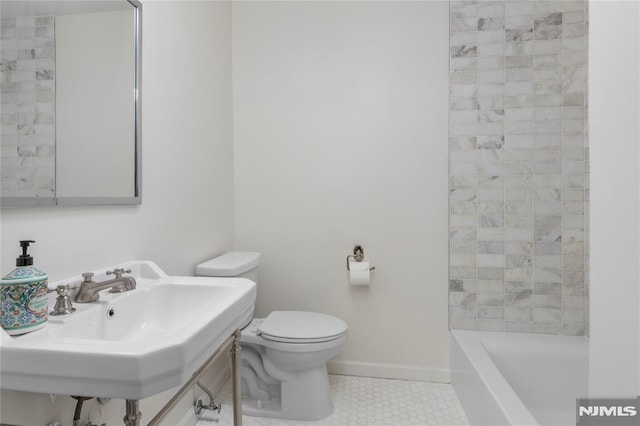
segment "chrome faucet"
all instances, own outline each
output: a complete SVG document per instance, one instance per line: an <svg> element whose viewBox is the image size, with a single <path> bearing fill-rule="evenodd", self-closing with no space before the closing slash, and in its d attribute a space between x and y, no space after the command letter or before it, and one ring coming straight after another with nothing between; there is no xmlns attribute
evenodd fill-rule
<svg viewBox="0 0 640 426"><path fill-rule="evenodd" d="M99 292L107 288L111 287L110 293L116 293L129 291L136 288L136 282L134 278L129 276L123 276L124 273L130 273L132 270L125 270L121 268L117 268L112 271L107 271L106 275L115 275L115 278L101 282L97 282L93 281L93 273L87 272L82 274L83 280L75 297L75 301L78 303L87 303L97 301L99 298Z"/></svg>

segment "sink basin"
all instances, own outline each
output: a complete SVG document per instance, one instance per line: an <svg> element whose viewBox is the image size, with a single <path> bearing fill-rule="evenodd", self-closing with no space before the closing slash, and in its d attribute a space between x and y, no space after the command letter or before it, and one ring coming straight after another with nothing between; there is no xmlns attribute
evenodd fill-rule
<svg viewBox="0 0 640 426"><path fill-rule="evenodd" d="M113 294L101 291L99 301L85 304L73 303L77 311L71 315L51 317L43 329L20 336L10 336L1 330L0 356L2 360L0 380L1 388L33 392L132 399L142 399L183 384L208 357L237 329L245 325L252 317L256 295L255 282L241 278L182 277L167 276L152 262L139 261L117 266L132 269L138 288L129 292ZM106 280L106 268L96 273L96 281ZM80 281L80 277L49 285L55 287L56 284Z"/></svg>
<svg viewBox="0 0 640 426"><path fill-rule="evenodd" d="M189 333L189 329L201 319L225 307L226 301L235 288L227 280L214 282L187 277L176 279L164 278L153 285L137 289L112 300L103 300L99 307L70 317L63 327L52 329L49 335L55 338L60 338L70 342L81 340L92 340L128 342L134 345L143 344L148 345L163 340L178 338Z"/></svg>

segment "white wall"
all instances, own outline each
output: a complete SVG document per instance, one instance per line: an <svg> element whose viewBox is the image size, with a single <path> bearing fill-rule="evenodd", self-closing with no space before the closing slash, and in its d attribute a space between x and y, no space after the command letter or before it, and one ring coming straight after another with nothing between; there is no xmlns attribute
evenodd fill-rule
<svg viewBox="0 0 640 426"><path fill-rule="evenodd" d="M589 379L589 391L592 396L637 396L640 392L640 146L640 81L640 6L638 2L601 1L590 2L590 50L589 65L590 93L591 187L591 257Z"/></svg>
<svg viewBox="0 0 640 426"><path fill-rule="evenodd" d="M194 266L208 257L233 248L234 240L231 105L230 26L230 4L226 2L164 2L144 1L143 12L143 74L142 79L143 197L141 206L5 210L1 211L2 274L12 270L19 248L17 240L29 238L37 241L32 250L37 266L50 274L50 279L55 280L130 259L154 259L168 274L193 274ZM45 424L56 412L56 406L70 399L60 397L37 417L26 417L38 413L31 406L30 394L6 399L3 391L2 399L12 403L3 405L2 421L11 424ZM71 424L72 405L62 410L64 424ZM109 424L119 424L124 413L119 406ZM38 402L45 405L49 396L43 396Z"/></svg>
<svg viewBox="0 0 640 426"><path fill-rule="evenodd" d="M274 309L302 309L338 315L349 324L349 338L343 351L329 367L337 372L433 380L448 380L447 272L448 162L448 2L238 2L233 4L234 164L236 188L236 247L263 253L256 314L263 315ZM367 257L376 267L370 288L349 287L344 259L356 243L363 245Z"/></svg>

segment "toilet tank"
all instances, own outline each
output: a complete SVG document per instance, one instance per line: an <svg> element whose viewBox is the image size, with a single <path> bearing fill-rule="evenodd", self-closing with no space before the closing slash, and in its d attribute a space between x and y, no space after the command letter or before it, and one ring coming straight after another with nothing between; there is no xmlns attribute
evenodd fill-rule
<svg viewBox="0 0 640 426"><path fill-rule="evenodd" d="M223 277L240 277L247 278L258 284L258 273L260 257L260 253L254 252L234 251L236 252L228 252L200 264L196 268L196 276Z"/></svg>

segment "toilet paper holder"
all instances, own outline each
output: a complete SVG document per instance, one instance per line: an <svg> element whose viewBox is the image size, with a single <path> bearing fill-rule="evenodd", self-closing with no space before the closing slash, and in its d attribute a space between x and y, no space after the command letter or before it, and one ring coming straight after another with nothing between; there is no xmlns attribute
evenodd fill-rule
<svg viewBox="0 0 640 426"><path fill-rule="evenodd" d="M351 255L347 255L346 260L347 270L350 271L349 260L351 258L352 258L357 262L362 262L364 259L364 252L362 246L358 245L355 245L353 249L353 254ZM370 271L375 270L375 266L371 266L369 269Z"/></svg>

